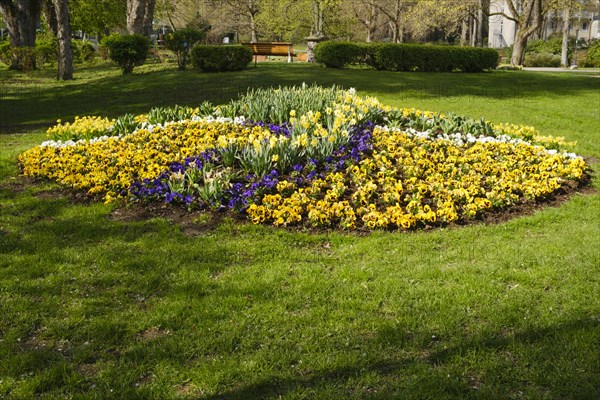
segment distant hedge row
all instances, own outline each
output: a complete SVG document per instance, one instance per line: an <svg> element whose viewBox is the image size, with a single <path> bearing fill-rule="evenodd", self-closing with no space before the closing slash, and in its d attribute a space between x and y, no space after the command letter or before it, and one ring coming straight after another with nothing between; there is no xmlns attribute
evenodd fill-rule
<svg viewBox="0 0 600 400"><path fill-rule="evenodd" d="M318 45L315 50L316 61L328 67L341 68L350 64L366 64L378 70L399 71L452 72L450 71L477 72L487 69L495 69L499 61L499 53L493 49L467 47L418 45L414 44L401 44L369 43L363 44L348 42L323 42Z"/></svg>

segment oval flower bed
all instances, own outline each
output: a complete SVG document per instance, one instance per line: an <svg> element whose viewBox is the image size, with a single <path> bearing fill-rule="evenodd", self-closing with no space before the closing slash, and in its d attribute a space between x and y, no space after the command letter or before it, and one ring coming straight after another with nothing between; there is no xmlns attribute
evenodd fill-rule
<svg viewBox="0 0 600 400"><path fill-rule="evenodd" d="M582 158L563 150L570 145L561 138L540 137L533 128L492 124L457 116L386 107L373 98L357 96L353 89L302 87L252 91L237 101L215 107L206 103L195 109L183 107L151 110L148 114L137 116L127 115L115 120L87 116L49 129L50 140L21 154L19 158L22 173L27 176L50 178L63 185L112 201L164 202L199 209L231 210L246 215L252 222L281 226L302 225L348 229L422 228L472 220L522 203L532 203L551 198L568 187L584 183L588 177L588 167Z"/></svg>

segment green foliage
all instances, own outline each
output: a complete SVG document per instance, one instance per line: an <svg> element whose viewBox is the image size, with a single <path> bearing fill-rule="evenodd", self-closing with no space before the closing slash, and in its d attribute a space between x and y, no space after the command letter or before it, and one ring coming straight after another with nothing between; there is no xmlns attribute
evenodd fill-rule
<svg viewBox="0 0 600 400"><path fill-rule="evenodd" d="M88 63L94 61L95 57L97 56L97 52L95 48L91 42L87 41L73 41L73 49L74 55L73 53L74 62L83 63ZM76 50L78 53L76 58L75 56Z"/></svg>
<svg viewBox="0 0 600 400"><path fill-rule="evenodd" d="M127 114L119 116L115 121L112 131L112 135L125 135L131 133L137 129L139 125L135 118L134 114Z"/></svg>
<svg viewBox="0 0 600 400"><path fill-rule="evenodd" d="M37 39L35 48L36 52L36 58L38 65L53 64L57 63L58 53L58 44L57 40L53 37L49 37L45 38Z"/></svg>
<svg viewBox="0 0 600 400"><path fill-rule="evenodd" d="M429 46L409 44L386 44L379 43L366 45L367 51L366 63L378 70L402 71L447 72L455 71L470 72L478 72L488 69L494 69L498 65L499 55L496 50L471 47L441 46Z"/></svg>
<svg viewBox="0 0 600 400"><path fill-rule="evenodd" d="M546 40L540 39L532 40L528 41L527 46L526 53L548 53L556 55L561 55L562 51L562 36L560 37L556 37ZM575 41L575 37L570 36L568 42L568 52L570 58L574 47Z"/></svg>
<svg viewBox="0 0 600 400"><path fill-rule="evenodd" d="M0 42L0 62L1 62L7 65L10 65L12 58L12 53L10 43L7 41L4 41Z"/></svg>
<svg viewBox="0 0 600 400"><path fill-rule="evenodd" d="M148 115L148 122L154 125L159 124L163 124L167 122L176 121L180 121L190 119L194 114L194 109L190 107L176 105L172 107L155 107L151 109Z"/></svg>
<svg viewBox="0 0 600 400"><path fill-rule="evenodd" d="M240 45L226 46L208 46L200 45L194 47L192 51L192 62L195 68L205 72L239 71L245 69L252 60L252 50L245 46Z"/></svg>
<svg viewBox="0 0 600 400"><path fill-rule="evenodd" d="M523 64L526 67L560 67L561 63L561 56L550 53L526 53Z"/></svg>
<svg viewBox="0 0 600 400"><path fill-rule="evenodd" d="M302 85L303 86L285 87L281 87L276 90L265 89L261 88L249 90L246 95L237 100L231 102L226 106L221 107L222 112L226 114L243 115L254 121L264 121L278 124L282 124L289 121L291 110L295 111L297 115L304 115L310 111L319 112L325 117L328 105L334 102L342 92L341 89L335 86L329 88L325 88L314 85L310 86Z"/></svg>
<svg viewBox="0 0 600 400"><path fill-rule="evenodd" d="M330 68L343 68L347 65L361 62L365 56L365 47L360 44L351 42L339 42L328 41L319 43L315 49L315 55L316 61Z"/></svg>
<svg viewBox="0 0 600 400"><path fill-rule="evenodd" d="M600 67L600 40L596 40L591 42L588 48L587 57L585 63L586 67Z"/></svg>
<svg viewBox="0 0 600 400"><path fill-rule="evenodd" d="M166 35L165 40L165 46L174 53L177 59L179 70L185 70L189 52L197 43L203 40L205 33L202 31L187 28L185 29L181 29Z"/></svg>
<svg viewBox="0 0 600 400"><path fill-rule="evenodd" d="M97 33L104 34L114 28L125 25L126 21L127 4L127 0L69 0L69 6L71 27L73 31L80 30L90 33Z"/></svg>
<svg viewBox="0 0 600 400"><path fill-rule="evenodd" d="M149 48L149 43L148 39L140 35L111 35L106 37L102 40L102 44L108 48L110 59L118 64L121 68L124 74L128 74L132 72L135 66L143 65L147 57Z"/></svg>
<svg viewBox="0 0 600 400"><path fill-rule="evenodd" d="M15 69L25 72L34 71L37 67L37 53L35 47L22 47L14 48L11 46L8 51L10 55L9 60L15 59L19 60L17 65ZM9 65L12 63L9 61Z"/></svg>

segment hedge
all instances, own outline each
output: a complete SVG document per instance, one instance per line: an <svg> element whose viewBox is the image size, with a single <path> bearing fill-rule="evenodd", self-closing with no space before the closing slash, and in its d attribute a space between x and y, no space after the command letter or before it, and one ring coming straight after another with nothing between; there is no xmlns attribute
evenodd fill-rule
<svg viewBox="0 0 600 400"><path fill-rule="evenodd" d="M353 63L364 63L378 70L399 71L405 71L448 72L452 71L475 72L496 68L499 61L498 51L491 49L468 47L420 45L412 44L392 44L378 43L358 44L330 42L323 42L316 47L315 54L317 61L325 65L341 68L345 65Z"/></svg>
<svg viewBox="0 0 600 400"><path fill-rule="evenodd" d="M250 48L240 45L233 45L229 46L217 45L212 46L198 45L193 48L192 53L192 63L194 67L202 71L207 72L237 71L245 69L252 60L253 54Z"/></svg>
<svg viewBox="0 0 600 400"><path fill-rule="evenodd" d="M315 57L317 62L321 63L330 68L344 68L347 64L359 63L364 60L366 50L365 46L357 43L349 42L335 42L327 41L319 44L315 49Z"/></svg>

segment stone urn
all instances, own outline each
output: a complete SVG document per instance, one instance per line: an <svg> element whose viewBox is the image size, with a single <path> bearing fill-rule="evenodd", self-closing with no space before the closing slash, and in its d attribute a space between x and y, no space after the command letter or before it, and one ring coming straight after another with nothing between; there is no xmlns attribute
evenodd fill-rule
<svg viewBox="0 0 600 400"><path fill-rule="evenodd" d="M305 38L307 41L307 57L306 61L312 63L316 62L315 56L314 54L314 50L318 43L328 40L328 37L327 37L323 35L315 35Z"/></svg>

